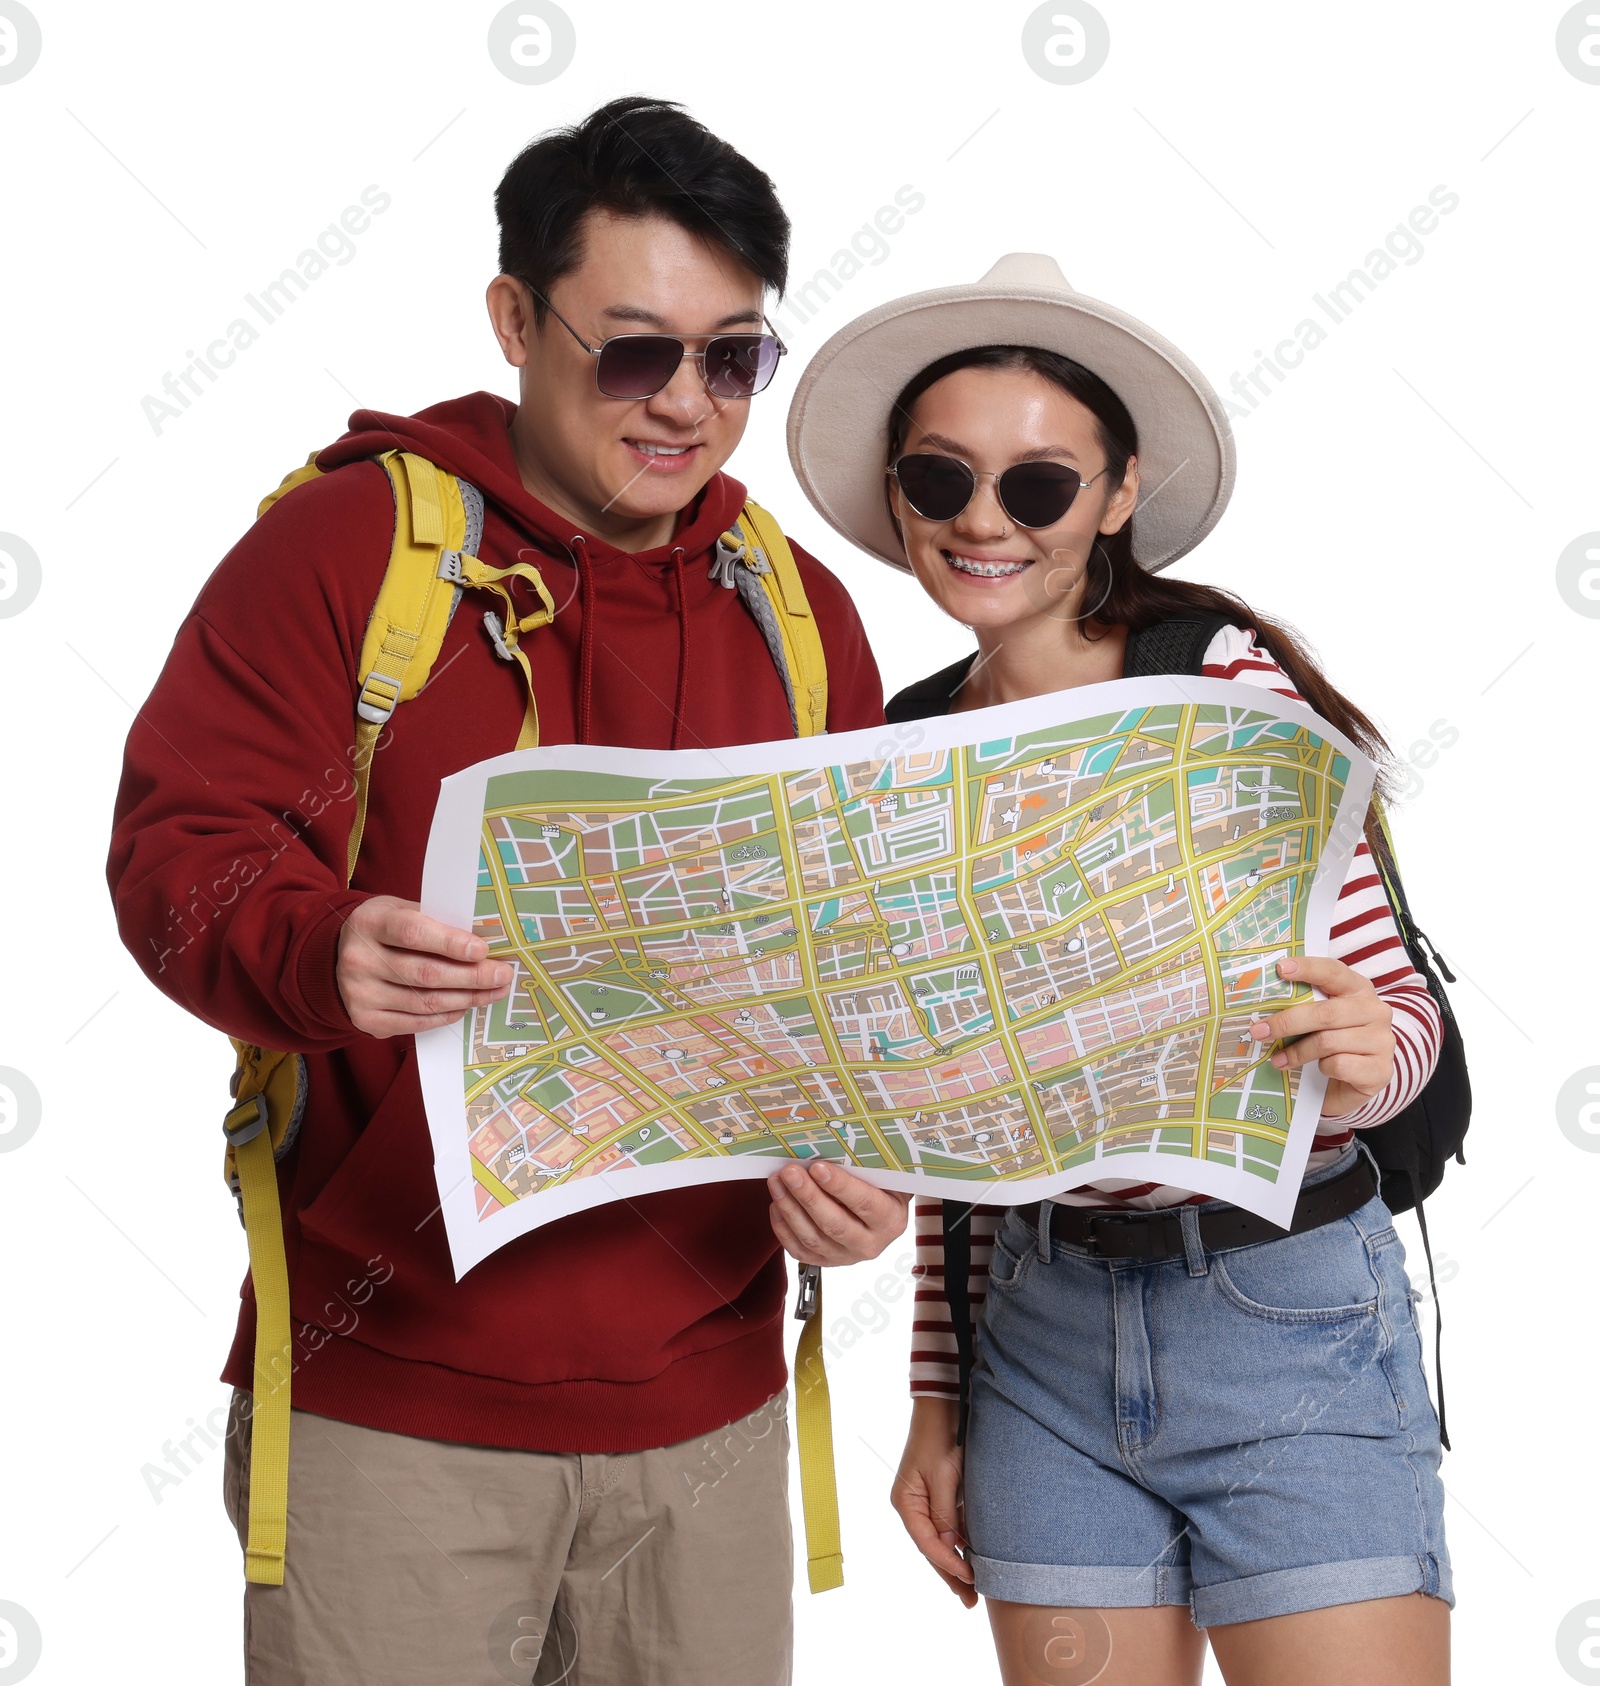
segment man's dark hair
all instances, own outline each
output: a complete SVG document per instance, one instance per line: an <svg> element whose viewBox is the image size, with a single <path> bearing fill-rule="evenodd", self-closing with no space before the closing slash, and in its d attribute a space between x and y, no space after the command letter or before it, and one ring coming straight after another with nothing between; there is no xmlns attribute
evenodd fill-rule
<svg viewBox="0 0 1600 1686"><path fill-rule="evenodd" d="M582 261L582 222L589 212L600 208L627 217L662 216L728 251L779 294L786 284L790 226L769 176L672 102L630 95L607 103L573 127L551 131L530 143L507 168L495 194L501 272L519 277L547 298L553 285ZM535 298L536 321L543 321L545 306Z"/></svg>

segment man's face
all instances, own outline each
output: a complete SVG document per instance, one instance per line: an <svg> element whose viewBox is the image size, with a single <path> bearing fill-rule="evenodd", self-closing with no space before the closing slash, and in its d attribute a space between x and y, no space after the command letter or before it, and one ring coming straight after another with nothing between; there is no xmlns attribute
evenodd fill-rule
<svg viewBox="0 0 1600 1686"><path fill-rule="evenodd" d="M667 387L648 399L616 399L598 391L594 359L551 312L535 328L526 286L500 275L490 286L489 308L508 360L521 366L521 405L513 431L522 476L535 494L591 531L635 549L666 542L676 516L726 462L743 434L750 400L729 400L708 393L697 361L685 357ZM552 307L593 347L617 333L657 332L679 336L694 353L715 333L762 331L762 283L732 255L661 217L627 218L596 210L583 223L582 261L547 294Z"/></svg>

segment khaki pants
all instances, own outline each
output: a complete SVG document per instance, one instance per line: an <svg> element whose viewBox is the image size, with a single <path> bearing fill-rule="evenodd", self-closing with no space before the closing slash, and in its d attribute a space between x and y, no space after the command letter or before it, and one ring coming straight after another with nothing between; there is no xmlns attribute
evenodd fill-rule
<svg viewBox="0 0 1600 1686"><path fill-rule="evenodd" d="M659 1449L624 1454L551 1454L422 1440L292 1412L286 1579L282 1587L246 1586L245 1647L247 1686L678 1686L784 1686L790 1681L792 1552L787 1502L788 1430L784 1394L711 1436ZM242 1542L246 1533L249 1472L249 1396L236 1391L229 1418L224 1501Z"/></svg>

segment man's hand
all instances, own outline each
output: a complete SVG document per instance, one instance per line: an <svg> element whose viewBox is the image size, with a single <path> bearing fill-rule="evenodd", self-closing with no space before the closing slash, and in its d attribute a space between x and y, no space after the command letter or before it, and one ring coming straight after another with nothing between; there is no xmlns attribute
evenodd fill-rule
<svg viewBox="0 0 1600 1686"><path fill-rule="evenodd" d="M819 1159L787 1166L767 1178L773 1201L770 1214L773 1230L786 1250L802 1263L817 1265L852 1264L877 1257L905 1228L910 1196L882 1190L845 1170Z"/></svg>
<svg viewBox="0 0 1600 1686"><path fill-rule="evenodd" d="M1250 1034L1258 1040L1294 1036L1300 1039L1272 1056L1271 1063L1280 1070L1317 1062L1328 1081L1322 1112L1331 1118L1351 1112L1387 1086L1393 1076L1395 1040L1391 1027L1393 1012L1366 977L1339 961L1324 956L1286 959L1277 964L1280 976L1317 987L1328 999L1301 1003L1254 1022Z"/></svg>
<svg viewBox="0 0 1600 1686"><path fill-rule="evenodd" d="M471 1008L489 1004L507 995L515 973L510 965L487 960L488 946L481 937L425 916L417 903L389 896L374 896L353 909L340 935L335 977L345 1008L356 1028L378 1039L416 1033L456 1022Z"/></svg>
<svg viewBox="0 0 1600 1686"><path fill-rule="evenodd" d="M963 1450L956 1444L957 1404L952 1400L919 1397L913 1401L912 1423L901 1463L891 1490L891 1502L915 1544L948 1587L969 1609L977 1603L973 1572L960 1551L966 1544L960 1524L959 1486L963 1467Z"/></svg>

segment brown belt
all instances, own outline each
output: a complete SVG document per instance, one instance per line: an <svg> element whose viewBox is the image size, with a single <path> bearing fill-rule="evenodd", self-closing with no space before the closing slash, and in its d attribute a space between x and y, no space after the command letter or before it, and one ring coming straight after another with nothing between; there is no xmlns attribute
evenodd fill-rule
<svg viewBox="0 0 1600 1686"><path fill-rule="evenodd" d="M1366 1154L1358 1154L1355 1164L1339 1176L1301 1192L1288 1229L1236 1206L1198 1214L1199 1236L1203 1248L1215 1252L1312 1230L1358 1210L1378 1192L1376 1178ZM1181 1220L1175 1210L1108 1213L1053 1203L1048 1203L1051 1239L1083 1248L1095 1258L1159 1260L1185 1254Z"/></svg>

